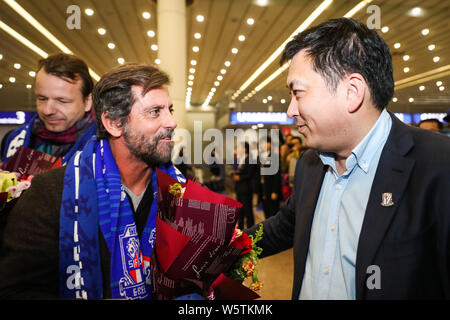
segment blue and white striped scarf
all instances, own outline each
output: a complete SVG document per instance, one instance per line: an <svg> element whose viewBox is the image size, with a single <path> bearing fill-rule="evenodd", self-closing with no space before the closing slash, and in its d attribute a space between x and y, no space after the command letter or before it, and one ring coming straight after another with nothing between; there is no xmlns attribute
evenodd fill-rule
<svg viewBox="0 0 450 320"><path fill-rule="evenodd" d="M33 124L39 120L37 112L27 123L17 128L13 131L9 135L6 140L5 147L1 158L3 162L7 162L16 152L21 146L28 147L31 145ZM93 136L96 134L97 128L96 121L92 119L92 124L79 136L73 146L67 151L62 158L62 166L66 165L70 158L78 151L82 150L85 145L89 140Z"/></svg>
<svg viewBox="0 0 450 320"><path fill-rule="evenodd" d="M107 141L91 139L82 151L76 154L69 162L65 173L60 220L60 249L59 264L60 296L64 298L93 299L103 299L103 290L98 231L102 233L111 255L110 274L111 295L113 299L151 299L150 266L149 260L155 243L157 206L156 193L157 187L156 170L153 171L152 184L154 195L150 213L140 240L138 236L132 211L121 182L120 174ZM181 182L185 182L185 178L170 162L159 166L161 170Z"/></svg>

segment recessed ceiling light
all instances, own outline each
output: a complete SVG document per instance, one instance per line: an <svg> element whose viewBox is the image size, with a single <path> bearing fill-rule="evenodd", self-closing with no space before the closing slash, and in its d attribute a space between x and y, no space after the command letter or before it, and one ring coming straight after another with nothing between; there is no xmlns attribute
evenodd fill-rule
<svg viewBox="0 0 450 320"><path fill-rule="evenodd" d="M154 44L151 45L151 50L156 51L158 50L158 45Z"/></svg>
<svg viewBox="0 0 450 320"><path fill-rule="evenodd" d="M220 84L220 82L219 81L215 81L214 84L214 86L218 87Z"/></svg>
<svg viewBox="0 0 450 320"><path fill-rule="evenodd" d="M33 71L30 71L29 74L30 77L35 77L36 75L37 74Z"/></svg>
<svg viewBox="0 0 450 320"><path fill-rule="evenodd" d="M429 34L429 30L430 29L426 28L422 30L421 33L421 34L425 36Z"/></svg>
<svg viewBox="0 0 450 320"><path fill-rule="evenodd" d="M407 100L411 103L414 102L414 98L411 97Z"/></svg>
<svg viewBox="0 0 450 320"><path fill-rule="evenodd" d="M286 101L285 99L281 99L280 101L283 105Z"/></svg>
<svg viewBox="0 0 450 320"><path fill-rule="evenodd" d="M86 9L85 10L85 14L89 16L92 16L94 14L94 10L93 10L89 8L88 8Z"/></svg>
<svg viewBox="0 0 450 320"><path fill-rule="evenodd" d="M149 30L148 32L147 30L147 35L152 38L155 36L155 32L153 30Z"/></svg>
<svg viewBox="0 0 450 320"><path fill-rule="evenodd" d="M151 15L149 12L143 12L142 15L143 18L146 19L150 19Z"/></svg>
<svg viewBox="0 0 450 320"><path fill-rule="evenodd" d="M196 39L200 39L202 37L201 33L197 32L195 33L194 34L194 38Z"/></svg>
<svg viewBox="0 0 450 320"><path fill-rule="evenodd" d="M392 100L394 103L398 101L398 98L394 97Z"/></svg>
<svg viewBox="0 0 450 320"><path fill-rule="evenodd" d="M433 56L433 61L436 62L437 62L441 59L440 58L439 56L435 56L434 58Z"/></svg>
<svg viewBox="0 0 450 320"><path fill-rule="evenodd" d="M197 65L197 61L196 60L192 60L191 59L190 64L193 66Z"/></svg>
<svg viewBox="0 0 450 320"><path fill-rule="evenodd" d="M118 63L120 64L124 64L125 61L123 57L122 59L121 57L117 59Z"/></svg>
<svg viewBox="0 0 450 320"><path fill-rule="evenodd" d="M106 30L103 28L98 28L98 30L97 30L100 35L102 35L106 34Z"/></svg>
<svg viewBox="0 0 450 320"><path fill-rule="evenodd" d="M232 48L231 52L234 54L237 54L238 53L238 49L236 48Z"/></svg>
<svg viewBox="0 0 450 320"><path fill-rule="evenodd" d="M108 43L108 45L107 45L109 49L114 49L115 48L115 44L113 43Z"/></svg>
<svg viewBox="0 0 450 320"><path fill-rule="evenodd" d="M435 49L435 45L433 44L431 44L428 46L428 50L432 51L433 50Z"/></svg>
<svg viewBox="0 0 450 320"><path fill-rule="evenodd" d="M418 17L423 16L424 12L424 10L423 9L419 7L416 7L408 11L408 15L415 17Z"/></svg>
<svg viewBox="0 0 450 320"><path fill-rule="evenodd" d="M267 103L267 99L263 99L262 101L264 104Z"/></svg>
<svg viewBox="0 0 450 320"><path fill-rule="evenodd" d="M243 35L239 35L238 40L242 42L243 41L245 41L246 37Z"/></svg>
<svg viewBox="0 0 450 320"><path fill-rule="evenodd" d="M410 70L410 68L408 67L406 67L402 70L406 73L408 73Z"/></svg>
<svg viewBox="0 0 450 320"><path fill-rule="evenodd" d="M399 43L395 43L394 46L395 50L396 49L400 48L401 44Z"/></svg>
<svg viewBox="0 0 450 320"><path fill-rule="evenodd" d="M27 89L31 89L32 87L32 85L31 84L27 84L26 87Z"/></svg>
<svg viewBox="0 0 450 320"><path fill-rule="evenodd" d="M199 52L199 47L197 46L193 46L192 49L193 52Z"/></svg>
<svg viewBox="0 0 450 320"><path fill-rule="evenodd" d="M384 27L383 26L381 30L383 33L387 33L389 31L389 27L385 26Z"/></svg>
<svg viewBox="0 0 450 320"><path fill-rule="evenodd" d="M4 59L3 58L3 56L4 55L0 54L0 60Z"/></svg>
<svg viewBox="0 0 450 320"><path fill-rule="evenodd" d="M439 89L440 91L444 91L445 89L445 87L444 86L440 86Z"/></svg>
<svg viewBox="0 0 450 320"><path fill-rule="evenodd" d="M12 83L15 83L16 79L15 77L9 77L9 81Z"/></svg>
<svg viewBox="0 0 450 320"><path fill-rule="evenodd" d="M195 68L190 68L189 71L190 73L194 74L196 70Z"/></svg>
<svg viewBox="0 0 450 320"><path fill-rule="evenodd" d="M272 96L268 96L267 99L267 100L271 101L272 100Z"/></svg>
<svg viewBox="0 0 450 320"><path fill-rule="evenodd" d="M248 18L247 21L248 26L249 25L253 25L255 21L253 18Z"/></svg>
<svg viewBox="0 0 450 320"><path fill-rule="evenodd" d="M204 16L202 15L197 15L196 20L199 22L203 22L204 20Z"/></svg>
<svg viewBox="0 0 450 320"><path fill-rule="evenodd" d="M189 81L190 80L194 80L195 76L191 74L188 76Z"/></svg>
<svg viewBox="0 0 450 320"><path fill-rule="evenodd" d="M269 5L269 0L253 0L253 3L258 6L264 7Z"/></svg>
<svg viewBox="0 0 450 320"><path fill-rule="evenodd" d="M220 72L222 74L226 74L227 70L226 72L226 69L221 69Z"/></svg>
<svg viewBox="0 0 450 320"><path fill-rule="evenodd" d="M219 75L218 77L217 75L217 80L221 81L222 79L223 81L223 76Z"/></svg>
<svg viewBox="0 0 450 320"><path fill-rule="evenodd" d="M0 89L3 88L3 84L0 84Z"/></svg>
<svg viewBox="0 0 450 320"><path fill-rule="evenodd" d="M193 84L193 81L189 81L186 83L190 86L193 86L194 82Z"/></svg>
<svg viewBox="0 0 450 320"><path fill-rule="evenodd" d="M438 87L442 85L443 82L441 81L437 81L436 83L436 87L437 85Z"/></svg>
<svg viewBox="0 0 450 320"><path fill-rule="evenodd" d="M216 88L211 88L211 92L216 92Z"/></svg>
<svg viewBox="0 0 450 320"><path fill-rule="evenodd" d="M15 63L14 66L15 69L20 69L21 68L21 64L17 63Z"/></svg>
<svg viewBox="0 0 450 320"><path fill-rule="evenodd" d="M422 91L426 90L425 89L425 86L421 85L420 87L419 85L419 90Z"/></svg>
<svg viewBox="0 0 450 320"><path fill-rule="evenodd" d="M404 61L408 61L410 58L410 56L408 55L404 55L403 58Z"/></svg>
<svg viewBox="0 0 450 320"><path fill-rule="evenodd" d="M231 62L229 61L225 61L224 65L227 67L229 67L231 64Z"/></svg>
<svg viewBox="0 0 450 320"><path fill-rule="evenodd" d="M161 63L160 58L159 60L158 58L154 60L155 64L159 64L158 65Z"/></svg>

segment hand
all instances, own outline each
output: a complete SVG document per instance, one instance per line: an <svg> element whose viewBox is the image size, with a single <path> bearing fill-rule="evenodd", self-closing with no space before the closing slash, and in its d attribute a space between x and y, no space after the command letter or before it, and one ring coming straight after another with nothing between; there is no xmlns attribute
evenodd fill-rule
<svg viewBox="0 0 450 320"><path fill-rule="evenodd" d="M271 196L272 201L273 200L277 200L278 196L278 194L276 193L272 193Z"/></svg>

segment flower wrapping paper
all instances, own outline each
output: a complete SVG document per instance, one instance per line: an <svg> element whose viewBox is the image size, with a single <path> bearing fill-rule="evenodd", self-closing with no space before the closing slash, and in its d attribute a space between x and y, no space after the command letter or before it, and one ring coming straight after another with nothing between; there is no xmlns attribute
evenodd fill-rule
<svg viewBox="0 0 450 320"><path fill-rule="evenodd" d="M173 299L187 294L198 293L205 297L213 298L215 289L217 298L243 297L247 299L255 299L258 295L237 281L225 277L222 273L227 271L243 250L242 246L230 244L242 204L233 199L216 193L190 180L185 184L180 184L185 189L182 197L169 193L169 187L178 182L168 175L157 169L157 178L158 182L157 199L158 208L157 213L155 247L150 260L152 276L153 299Z"/></svg>
<svg viewBox="0 0 450 320"><path fill-rule="evenodd" d="M62 166L61 158L57 158L50 155L27 147L21 146L9 161L0 165L0 170L5 170L0 172L0 204L3 204L15 198L19 198L22 192L30 187L32 179L34 175L48 171L48 170Z"/></svg>

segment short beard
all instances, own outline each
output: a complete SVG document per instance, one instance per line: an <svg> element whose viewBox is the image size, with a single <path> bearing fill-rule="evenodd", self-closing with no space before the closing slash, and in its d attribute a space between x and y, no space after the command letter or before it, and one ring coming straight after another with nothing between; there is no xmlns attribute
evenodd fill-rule
<svg viewBox="0 0 450 320"><path fill-rule="evenodd" d="M131 128L125 124L123 128L123 135L125 144L128 148L131 154L136 158L141 161L145 163L150 167L156 167L160 164L169 162L171 159L172 151L174 143L165 143L166 146L164 148L161 152L158 152L158 144L160 140L164 137L169 136L173 136L173 130L165 130L159 133L152 138L149 138L142 134L138 134L131 132Z"/></svg>

